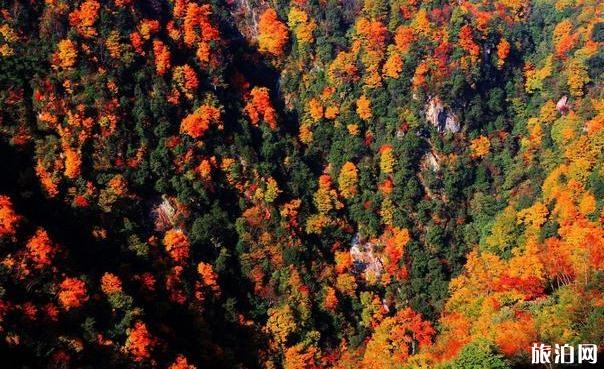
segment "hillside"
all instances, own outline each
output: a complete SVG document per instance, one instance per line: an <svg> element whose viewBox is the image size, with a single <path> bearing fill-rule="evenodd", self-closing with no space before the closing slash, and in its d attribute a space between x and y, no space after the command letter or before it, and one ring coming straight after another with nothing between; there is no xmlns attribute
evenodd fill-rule
<svg viewBox="0 0 604 369"><path fill-rule="evenodd" d="M372 0L47 0L43 1L1 0L0 5L0 227L0 359L7 368L150 368L189 369L222 368L498 369L530 367L532 343L604 346L604 13L604 4L595 0L468 1Z"/></svg>

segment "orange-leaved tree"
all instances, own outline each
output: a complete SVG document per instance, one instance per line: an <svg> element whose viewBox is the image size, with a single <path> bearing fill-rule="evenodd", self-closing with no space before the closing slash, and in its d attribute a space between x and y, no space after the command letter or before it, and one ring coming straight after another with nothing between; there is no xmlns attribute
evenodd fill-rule
<svg viewBox="0 0 604 369"><path fill-rule="evenodd" d="M267 8L261 15L258 25L258 31L259 33L258 38L259 50L262 52L266 52L276 56L280 56L284 54L285 48L289 40L288 30L286 25L280 21L275 10L271 8Z"/></svg>
<svg viewBox="0 0 604 369"><path fill-rule="evenodd" d="M14 237L16 233L16 227L21 218L22 217L15 213L11 199L8 196L0 195L0 238L5 237Z"/></svg>
<svg viewBox="0 0 604 369"><path fill-rule="evenodd" d="M198 108L191 114L188 115L182 120L180 128L180 133L189 135L191 137L196 139L201 138L210 127L212 123L216 124L220 124L221 120L221 112L219 108L205 104Z"/></svg>

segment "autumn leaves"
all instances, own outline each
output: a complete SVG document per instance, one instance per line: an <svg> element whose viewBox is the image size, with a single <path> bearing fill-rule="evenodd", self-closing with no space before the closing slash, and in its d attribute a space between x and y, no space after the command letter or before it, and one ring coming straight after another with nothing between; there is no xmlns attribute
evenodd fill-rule
<svg viewBox="0 0 604 369"><path fill-rule="evenodd" d="M278 56L283 55L285 46L287 45L289 38L287 26L282 22L279 19L274 9L268 8L261 14L258 26L258 44L260 52L266 52Z"/></svg>

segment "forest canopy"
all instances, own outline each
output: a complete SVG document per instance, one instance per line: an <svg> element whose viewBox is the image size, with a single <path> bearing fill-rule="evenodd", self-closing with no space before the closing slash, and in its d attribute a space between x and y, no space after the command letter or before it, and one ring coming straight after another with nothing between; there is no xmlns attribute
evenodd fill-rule
<svg viewBox="0 0 604 369"><path fill-rule="evenodd" d="M226 0L0 0L0 361L3 368L105 368L420 369L519 368L531 365L533 343L604 346L604 23L604 4L596 0Z"/></svg>

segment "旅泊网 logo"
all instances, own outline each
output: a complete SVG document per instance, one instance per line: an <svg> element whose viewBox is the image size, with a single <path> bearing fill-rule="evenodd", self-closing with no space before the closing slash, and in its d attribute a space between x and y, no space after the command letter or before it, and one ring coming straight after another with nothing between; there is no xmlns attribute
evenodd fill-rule
<svg viewBox="0 0 604 369"><path fill-rule="evenodd" d="M576 347L568 344L560 345L561 344L548 345L541 343L534 343L531 349L531 364L597 364L598 346L594 344L578 344Z"/></svg>

